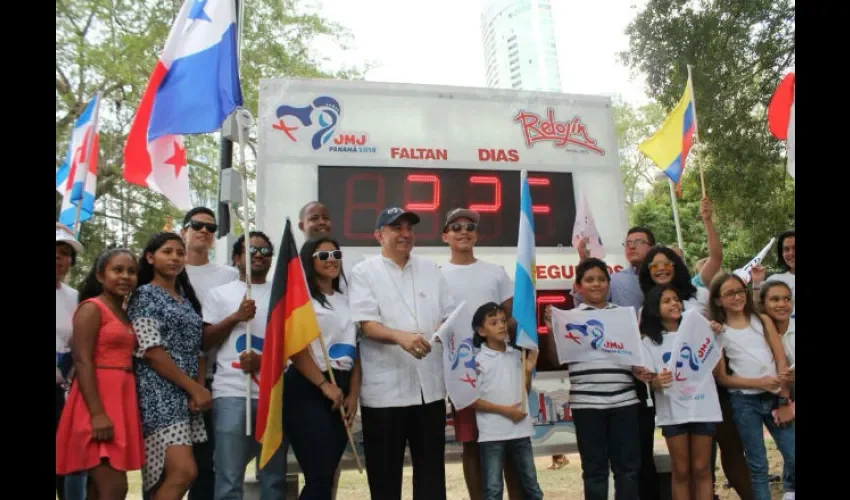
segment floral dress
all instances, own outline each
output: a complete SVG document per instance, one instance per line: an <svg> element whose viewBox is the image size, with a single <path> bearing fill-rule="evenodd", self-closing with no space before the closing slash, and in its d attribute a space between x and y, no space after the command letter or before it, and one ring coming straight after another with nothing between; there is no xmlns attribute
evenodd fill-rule
<svg viewBox="0 0 850 500"><path fill-rule="evenodd" d="M129 305L127 314L137 335L139 347L136 356L135 370L145 447L146 462L142 470L144 491L156 486L162 475L167 447L177 445L191 446L195 443L206 441L207 437L201 415L189 412L189 395L177 385L159 375L143 358L145 351L156 346L163 347L178 367L191 378L197 379L201 349L203 321L184 294L180 302L162 287L152 284L147 284L138 288Z"/></svg>

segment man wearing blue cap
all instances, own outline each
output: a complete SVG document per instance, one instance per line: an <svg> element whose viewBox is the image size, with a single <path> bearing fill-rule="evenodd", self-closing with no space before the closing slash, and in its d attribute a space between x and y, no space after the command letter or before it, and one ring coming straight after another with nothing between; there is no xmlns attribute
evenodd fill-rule
<svg viewBox="0 0 850 500"><path fill-rule="evenodd" d="M381 253L365 260L354 268L350 288L350 305L353 320L360 323L364 337L360 343L362 375L360 399L367 473L371 496L385 500L401 500L404 447L409 445L413 467L413 500L445 500L445 387L442 364L442 345L429 341L439 325L454 308L447 284L436 262L411 255L415 240L414 227L421 220L417 214L394 207L383 210L378 216L374 236L381 246Z"/></svg>

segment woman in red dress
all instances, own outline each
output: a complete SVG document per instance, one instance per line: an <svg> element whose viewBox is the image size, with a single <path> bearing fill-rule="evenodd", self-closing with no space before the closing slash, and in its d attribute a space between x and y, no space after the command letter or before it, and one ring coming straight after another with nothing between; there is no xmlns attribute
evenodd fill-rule
<svg viewBox="0 0 850 500"><path fill-rule="evenodd" d="M61 418L56 440L56 474L67 474L88 471L88 499L104 500L123 499L127 493L127 471L142 469L144 453L132 358L137 341L123 308L124 299L136 288L138 264L133 255L127 249L113 249L101 254L86 279L80 293L80 303L74 315L71 345L76 375Z"/></svg>

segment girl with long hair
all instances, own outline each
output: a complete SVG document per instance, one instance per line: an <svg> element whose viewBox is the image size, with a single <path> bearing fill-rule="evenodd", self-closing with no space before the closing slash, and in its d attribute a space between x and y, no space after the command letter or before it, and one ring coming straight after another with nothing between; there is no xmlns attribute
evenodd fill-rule
<svg viewBox="0 0 850 500"><path fill-rule="evenodd" d="M138 337L136 372L145 446L146 463L143 469L143 487L153 500L181 500L192 484L198 472L191 447L194 443L206 441L207 436L201 414L211 407L211 393L205 386L205 364L202 351L202 323L201 306L185 272L186 252L185 244L177 233L156 233L144 248L138 272L138 287L130 300L127 314Z"/></svg>
<svg viewBox="0 0 850 500"><path fill-rule="evenodd" d="M305 484L300 495L300 500L331 500L335 474L347 444L346 426L351 427L357 412L360 387L360 360L357 352L356 327L351 318L347 296L340 290L345 278L342 271L343 254L337 242L328 235L304 242L300 252L300 257L307 281L322 338L328 350L329 367L318 339L314 340L309 346L292 357L293 364L284 377L284 407L299 409L283 413L285 431L304 476ZM346 422L341 419L340 406L345 408ZM329 380L332 369L335 383Z"/></svg>
<svg viewBox="0 0 850 500"><path fill-rule="evenodd" d="M646 296L641 317L640 328L649 361L649 369L658 375L652 379L652 387L655 393L657 423L661 428L671 456L672 472L672 500L712 500L713 490L711 470L712 443L717 423L723 420L716 386L713 379L706 379L689 402L671 401L671 397L663 391L672 384L673 376L667 368L670 358L678 359L679 353L672 353L682 318L683 305L675 287L670 283L652 288ZM689 314L700 314L695 311Z"/></svg>
<svg viewBox="0 0 850 500"><path fill-rule="evenodd" d="M136 287L138 262L128 249L113 249L100 254L85 280L80 295L80 303L73 319L72 353L76 375L60 421L56 439L56 454L57 474L64 475L88 471L88 498L99 500L124 499L128 489L126 472L141 469L144 461L137 396L132 361L137 342L123 307L124 300Z"/></svg>
<svg viewBox="0 0 850 500"><path fill-rule="evenodd" d="M755 500L770 500L768 465L763 432L764 426L769 431L783 457L785 472L783 480L785 492L792 498L795 490L795 443L794 412L788 387L789 375L784 349L773 323L768 316L756 314L752 296L744 281L734 274L722 274L711 283L709 308L711 319L723 325L723 331L717 338L725 354L715 371L718 382L728 388L733 418L743 442L746 460L750 473ZM727 372L727 363L731 373Z"/></svg>

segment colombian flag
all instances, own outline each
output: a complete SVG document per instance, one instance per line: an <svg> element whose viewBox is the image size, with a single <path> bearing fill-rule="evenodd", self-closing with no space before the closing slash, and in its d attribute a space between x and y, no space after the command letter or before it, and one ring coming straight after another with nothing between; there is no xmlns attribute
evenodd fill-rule
<svg viewBox="0 0 850 500"><path fill-rule="evenodd" d="M261 369L256 438L262 445L259 467L263 467L281 446L283 435L283 377L288 359L305 348L319 336L319 328L312 305L302 266L291 230L291 222L287 219L273 278Z"/></svg>
<svg viewBox="0 0 850 500"><path fill-rule="evenodd" d="M651 160L677 185L677 189L681 195L680 183L686 164L686 160L694 140L696 128L695 108L693 98L692 86L689 78L684 94L677 105L670 113L656 133L639 146L639 150Z"/></svg>

